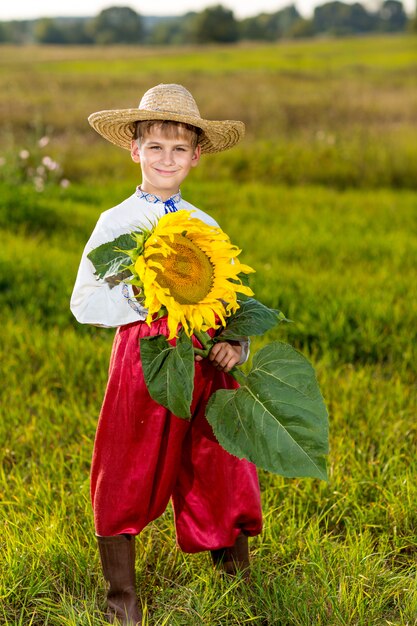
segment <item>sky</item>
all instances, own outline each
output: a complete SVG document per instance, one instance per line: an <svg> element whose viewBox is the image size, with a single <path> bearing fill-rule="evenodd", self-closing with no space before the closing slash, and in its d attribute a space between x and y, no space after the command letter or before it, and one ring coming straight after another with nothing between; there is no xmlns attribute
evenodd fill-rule
<svg viewBox="0 0 417 626"><path fill-rule="evenodd" d="M294 3L301 14L305 17L310 17L315 6L323 4L329 0L254 0L250 1L240 0L178 0L174 3L170 0L71 0L17 0L10 2L0 0L0 21L30 19L41 17L72 16L95 16L103 9L112 6L128 6L141 15L180 15L190 11L200 11L209 6L220 4L234 11L235 17L239 19L265 12L273 12ZM415 0L403 0L403 4L407 12L414 12ZM358 0L371 9L379 6L380 0ZM354 0L344 0L348 2Z"/></svg>

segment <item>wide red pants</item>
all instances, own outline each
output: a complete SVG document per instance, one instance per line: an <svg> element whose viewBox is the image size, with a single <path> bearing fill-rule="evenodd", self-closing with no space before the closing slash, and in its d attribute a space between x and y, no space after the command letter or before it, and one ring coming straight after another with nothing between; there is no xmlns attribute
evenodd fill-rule
<svg viewBox="0 0 417 626"><path fill-rule="evenodd" d="M139 337L159 334L168 335L166 321L162 319L148 327L143 321L118 328L114 342L110 363L108 383L96 434L91 473L91 493L97 535L108 536L126 533L136 535L150 522L161 515L172 496L178 545L184 552L195 552L231 546L241 531L250 536L260 533L262 524L259 485L255 465L229 454L218 444L205 417L205 408L210 395L219 388L233 388L237 386L232 377L216 370L206 358L196 364L191 421L178 418L152 400L144 383L139 347Z"/></svg>

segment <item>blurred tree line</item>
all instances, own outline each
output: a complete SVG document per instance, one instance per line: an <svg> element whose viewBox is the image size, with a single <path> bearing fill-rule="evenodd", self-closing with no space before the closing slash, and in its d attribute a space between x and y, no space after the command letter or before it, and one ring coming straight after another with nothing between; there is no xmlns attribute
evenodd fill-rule
<svg viewBox="0 0 417 626"><path fill-rule="evenodd" d="M400 0L383 0L377 10L371 12L358 2L347 4L338 0L333 0L315 8L312 18L307 20L301 16L295 5L290 5L273 13L263 13L240 20L236 19L233 12L221 5L210 6L200 12L190 12L182 16L158 17L142 16L129 7L114 6L103 10L93 18L43 18L35 20L0 22L0 43L24 44L28 43L51 44L142 44L153 45L207 43L232 43L243 40L262 41L275 41L281 38L311 37L322 34L337 36L375 32L400 32L408 29L417 32L417 19L408 17Z"/></svg>

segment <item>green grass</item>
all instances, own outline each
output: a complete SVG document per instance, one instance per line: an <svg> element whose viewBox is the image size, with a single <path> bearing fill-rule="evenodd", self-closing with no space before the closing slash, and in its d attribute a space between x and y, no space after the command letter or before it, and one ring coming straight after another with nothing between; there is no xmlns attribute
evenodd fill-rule
<svg viewBox="0 0 417 626"><path fill-rule="evenodd" d="M416 406L417 308L414 291L417 244L417 194L411 177L415 162L405 158L414 151L411 104L416 97L411 38L390 38L392 55L384 38L352 40L347 43L326 41L284 44L275 47L291 66L293 74L266 77L271 47L251 47L253 69L239 64L240 48L194 51L207 64L210 55L222 92L213 95L211 78L182 70L187 83L195 86L213 112L243 107L242 94L249 84L255 85L246 110L254 126L269 136L257 139L251 130L245 146L204 160L183 187L184 197L212 214L243 250L242 260L257 269L252 282L258 299L285 312L293 321L252 342L254 351L271 339L282 339L298 347L314 364L330 413L329 482L290 480L260 471L264 514L264 533L251 541L252 581L248 587L241 580L225 581L213 571L207 554L183 555L176 547L171 509L138 537L137 580L146 625L210 626L250 624L261 626L409 626L417 624ZM101 70L89 78L87 67L104 67L97 50L43 49L34 51L34 63L55 68L14 108L9 93L0 92L0 117L9 111L8 157L48 130L53 156L65 158L64 174L72 180L67 190L52 182L39 194L9 159L0 178L0 286L2 367L0 441L0 624L7 626L102 626L104 589L95 543L89 495L89 468L96 422L105 386L113 331L79 326L67 308L82 248L100 212L132 193L139 176L127 153L84 134L81 115L114 98ZM347 127L334 143L326 143L327 132L317 138L312 111L300 116L303 88L312 79L293 61L296 53L312 57L322 78L305 95L322 121L331 117L341 133L342 124L340 99L329 114L329 92L345 95L343 102L352 102L351 84L361 85L362 107L345 106ZM22 70L31 66L24 50L6 51L0 64L14 80L12 90L23 90ZM121 68L115 77L129 94L153 83L156 76L148 69L130 87ZM271 126L271 110L276 101L286 104L287 122ZM138 62L138 50L118 50L115 62L128 67ZM75 89L67 127L64 123L63 95L70 84ZM355 75L359 52L368 50L362 84ZM376 93L381 98L371 106L382 115L376 121L362 115ZM78 74L58 64L57 54L82 66ZM344 173L342 152L350 147L349 163L357 175ZM217 61L223 54L235 60L233 74ZM399 129L375 141L382 128L387 131L396 117ZM332 51L340 76L329 73L327 61ZM366 157L384 153L392 158L388 165ZM22 114L29 109L40 125L36 130ZM169 66L158 57L160 75L169 76ZM329 148L328 161L320 161L324 144ZM169 52L173 59L189 52ZM57 125L47 130L56 113ZM149 64L157 62L148 50Z"/></svg>
<svg viewBox="0 0 417 626"><path fill-rule="evenodd" d="M36 51L30 65L36 71L61 74L105 74L116 78L123 74L139 72L148 75L154 72L165 72L180 71L187 75L195 71L219 75L237 70L242 73L249 71L315 71L319 75L330 72L342 71L355 72L365 69L376 71L402 71L416 65L416 51L414 37L382 35L372 37L289 41L273 44L243 44L236 46L198 46L142 48L125 46L115 47L94 47L86 53L85 49L74 47L49 47L42 50L35 47L16 48L4 45L2 59L3 72L10 63L18 69L28 64L28 51Z"/></svg>
<svg viewBox="0 0 417 626"><path fill-rule="evenodd" d="M250 45L192 48L90 48L74 47L17 48L3 47L0 62L0 112L2 145L13 152L28 146L35 136L52 135L48 150L63 165L67 177L74 181L91 183L92 179L125 179L129 165L122 150L108 147L87 124L87 117L93 111L112 108L135 107L146 89L160 82L181 82L194 93L204 118L242 119L248 128L245 142L233 152L208 158L204 177L232 179L241 182L252 178L262 182L274 181L286 184L314 184L338 186L417 188L414 164L417 159L417 50L414 36L379 36L353 39L285 42L260 46Z"/></svg>

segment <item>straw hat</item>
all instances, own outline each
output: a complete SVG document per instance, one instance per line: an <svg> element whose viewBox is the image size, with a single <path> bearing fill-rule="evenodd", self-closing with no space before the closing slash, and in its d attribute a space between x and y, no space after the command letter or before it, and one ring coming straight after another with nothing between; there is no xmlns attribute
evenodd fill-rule
<svg viewBox="0 0 417 626"><path fill-rule="evenodd" d="M173 84L161 84L152 88L145 93L140 102L138 108L132 109L106 110L91 114L88 119L91 126L106 139L119 146L130 150L135 131L135 122L143 120L169 120L183 122L196 126L202 130L199 140L202 152L207 153L219 152L231 148L243 138L245 131L243 122L230 120L218 121L202 119L196 103L190 92L181 85Z"/></svg>

